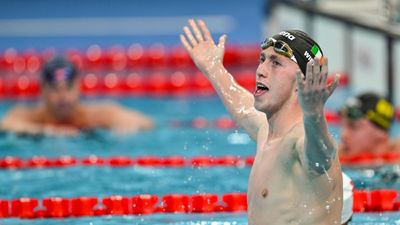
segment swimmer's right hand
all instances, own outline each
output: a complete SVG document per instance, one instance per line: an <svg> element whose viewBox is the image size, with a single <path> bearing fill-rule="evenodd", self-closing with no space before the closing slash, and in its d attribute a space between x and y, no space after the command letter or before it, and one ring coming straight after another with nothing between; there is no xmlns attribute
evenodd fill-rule
<svg viewBox="0 0 400 225"><path fill-rule="evenodd" d="M211 72L214 68L218 68L218 66L222 65L223 60L226 37L226 35L222 35L219 39L218 45L215 44L209 31L206 25L202 20L198 20L197 23L191 18L189 21L190 29L188 26L184 26L183 30L185 35L181 34L180 39L183 45L193 60L196 65L203 73L207 74Z"/></svg>

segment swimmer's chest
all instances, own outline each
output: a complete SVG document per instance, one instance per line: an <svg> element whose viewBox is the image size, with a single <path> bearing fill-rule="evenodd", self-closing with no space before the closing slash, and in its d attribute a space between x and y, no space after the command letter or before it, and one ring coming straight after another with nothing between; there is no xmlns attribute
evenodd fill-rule
<svg viewBox="0 0 400 225"><path fill-rule="evenodd" d="M282 202L292 201L293 185L293 178L290 172L293 167L293 163L289 154L291 151L287 148L290 148L289 144L281 140L276 140L278 141L268 143L258 146L258 150L250 173L248 190L249 208L253 211L263 211L267 209L273 214L272 211L281 211L288 206L283 206L279 203Z"/></svg>
<svg viewBox="0 0 400 225"><path fill-rule="evenodd" d="M254 184L261 183L265 186L265 183L271 182L275 179L284 176L289 173L292 167L293 161L293 149L292 144L288 143L288 141L282 138L268 142L260 143L257 150L256 156L253 165L250 176L250 182L254 179Z"/></svg>
<svg viewBox="0 0 400 225"><path fill-rule="evenodd" d="M268 129L262 129L259 133L257 139L257 148L255 160L253 164L252 172L257 173L261 173L265 175L263 176L268 176L270 171L275 171L278 173L290 172L291 168L293 167L293 163L297 163L295 151L296 142L298 139L299 134L296 130L292 130L278 138L264 138L269 136Z"/></svg>

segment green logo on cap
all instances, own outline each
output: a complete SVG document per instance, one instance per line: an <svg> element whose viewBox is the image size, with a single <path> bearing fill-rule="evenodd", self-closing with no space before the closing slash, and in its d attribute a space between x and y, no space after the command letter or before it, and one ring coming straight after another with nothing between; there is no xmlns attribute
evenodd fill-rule
<svg viewBox="0 0 400 225"><path fill-rule="evenodd" d="M316 57L320 58L322 56L321 52L316 44L314 44L311 49L312 54Z"/></svg>

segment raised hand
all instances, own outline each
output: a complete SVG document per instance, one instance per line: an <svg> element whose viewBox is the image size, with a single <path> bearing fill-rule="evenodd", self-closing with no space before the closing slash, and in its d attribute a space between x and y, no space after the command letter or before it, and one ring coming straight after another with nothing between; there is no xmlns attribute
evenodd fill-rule
<svg viewBox="0 0 400 225"><path fill-rule="evenodd" d="M187 25L183 29L185 35L181 34L180 39L184 47L187 51L196 65L201 71L206 72L210 71L214 66L218 64L222 64L224 52L225 43L226 39L226 35L222 35L219 39L218 45L215 44L209 31L205 24L202 20L198 20L197 23L191 18L189 21L190 29Z"/></svg>
<svg viewBox="0 0 400 225"><path fill-rule="evenodd" d="M322 116L324 106L327 100L331 95L337 86L339 79L339 75L336 75L333 82L330 84L326 84L328 73L328 59L324 57L320 59L316 58L307 63L307 68L306 72L305 81L302 77L302 74L300 70L297 73L296 79L297 81L298 98L304 115L314 115L321 114Z"/></svg>

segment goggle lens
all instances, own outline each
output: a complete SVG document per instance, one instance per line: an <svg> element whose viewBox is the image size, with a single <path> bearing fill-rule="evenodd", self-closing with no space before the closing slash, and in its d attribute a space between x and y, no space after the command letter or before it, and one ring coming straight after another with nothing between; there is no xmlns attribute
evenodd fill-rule
<svg viewBox="0 0 400 225"><path fill-rule="evenodd" d="M291 59L296 62L294 55L292 50L288 44L282 41L269 38L267 42L265 42L261 45L262 49L265 49L272 46L274 50L274 51Z"/></svg>

